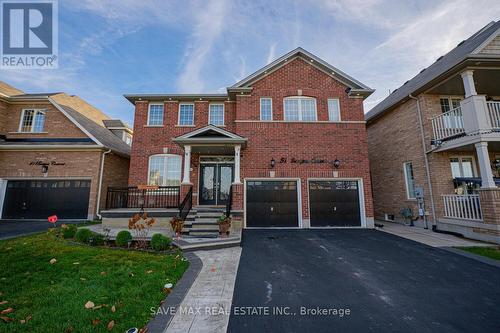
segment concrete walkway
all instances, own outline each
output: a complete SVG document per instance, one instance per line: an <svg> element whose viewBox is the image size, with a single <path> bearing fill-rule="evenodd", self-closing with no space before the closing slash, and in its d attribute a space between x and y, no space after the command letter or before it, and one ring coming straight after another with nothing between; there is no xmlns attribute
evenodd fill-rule
<svg viewBox="0 0 500 333"><path fill-rule="evenodd" d="M463 238L448 234L438 233L431 230L416 226L412 227L401 224L376 220L376 224L383 224L384 228L375 228L378 230L392 234L434 247L461 247L484 246L493 246L493 244Z"/></svg>
<svg viewBox="0 0 500 333"><path fill-rule="evenodd" d="M205 332L209 333L226 332L230 313L235 281L241 252L240 246L231 248L207 251L198 251L194 253L203 261L203 267L198 276L179 307L174 317L165 331L165 333L198 333Z"/></svg>

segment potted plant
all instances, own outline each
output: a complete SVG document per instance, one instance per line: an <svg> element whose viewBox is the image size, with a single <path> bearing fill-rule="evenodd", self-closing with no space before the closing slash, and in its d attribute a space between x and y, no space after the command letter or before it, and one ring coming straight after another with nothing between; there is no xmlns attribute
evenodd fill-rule
<svg viewBox="0 0 500 333"><path fill-rule="evenodd" d="M177 238L180 238L184 224L184 221L179 217L173 217L170 221L171 226Z"/></svg>
<svg viewBox="0 0 500 333"><path fill-rule="evenodd" d="M225 215L221 215L217 221L219 228L219 235L221 235L223 237L229 235L229 230L231 226L231 218Z"/></svg>

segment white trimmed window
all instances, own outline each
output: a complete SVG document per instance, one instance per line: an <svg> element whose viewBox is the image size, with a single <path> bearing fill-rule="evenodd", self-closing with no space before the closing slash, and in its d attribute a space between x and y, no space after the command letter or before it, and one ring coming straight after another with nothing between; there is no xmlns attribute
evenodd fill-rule
<svg viewBox="0 0 500 333"><path fill-rule="evenodd" d="M260 101L260 120L263 121L271 121L273 120L272 113L272 99L270 98L261 98Z"/></svg>
<svg viewBox="0 0 500 333"><path fill-rule="evenodd" d="M332 98L328 99L328 109L329 121L337 122L341 121L339 99L337 98Z"/></svg>
<svg viewBox="0 0 500 333"><path fill-rule="evenodd" d="M224 104L210 104L209 107L209 124L217 126L220 126L224 125Z"/></svg>
<svg viewBox="0 0 500 333"><path fill-rule="evenodd" d="M20 132L25 132L38 133L43 132L46 114L46 110L38 109L23 109L21 117L21 121L19 129Z"/></svg>
<svg viewBox="0 0 500 333"><path fill-rule="evenodd" d="M286 97L284 100L284 121L317 121L316 100L315 98L307 97Z"/></svg>
<svg viewBox="0 0 500 333"><path fill-rule="evenodd" d="M165 154L151 155L149 159L148 176L148 185L169 186L179 186L181 181L181 156L179 155Z"/></svg>
<svg viewBox="0 0 500 333"><path fill-rule="evenodd" d="M457 108L461 105L460 104L461 99L459 98L441 97L440 100L440 104L442 113L444 113Z"/></svg>
<svg viewBox="0 0 500 333"><path fill-rule="evenodd" d="M416 197L415 191L414 178L413 167L411 162L405 162L404 165L404 173L406 186L407 196L408 199L415 199Z"/></svg>
<svg viewBox="0 0 500 333"><path fill-rule="evenodd" d="M179 107L179 123L177 123L181 126L189 126L194 125L194 104L180 104Z"/></svg>
<svg viewBox="0 0 500 333"><path fill-rule="evenodd" d="M474 161L472 157L453 157L449 159L453 178L464 178L475 177Z"/></svg>
<svg viewBox="0 0 500 333"><path fill-rule="evenodd" d="M148 120L147 124L150 126L159 126L163 125L163 121L164 107L163 103L150 103L149 105L148 116Z"/></svg>

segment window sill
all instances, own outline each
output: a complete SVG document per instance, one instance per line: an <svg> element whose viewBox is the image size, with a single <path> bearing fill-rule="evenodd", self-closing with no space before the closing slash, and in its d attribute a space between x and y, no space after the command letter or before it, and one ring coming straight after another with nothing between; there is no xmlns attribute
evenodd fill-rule
<svg viewBox="0 0 500 333"><path fill-rule="evenodd" d="M48 134L48 132L22 132L19 131L15 132L7 132L10 134Z"/></svg>
<svg viewBox="0 0 500 333"><path fill-rule="evenodd" d="M157 128L165 126L163 125L144 125L144 127L148 127Z"/></svg>
<svg viewBox="0 0 500 333"><path fill-rule="evenodd" d="M221 125L207 124L209 125L217 127L226 127L226 125Z"/></svg>
<svg viewBox="0 0 500 333"><path fill-rule="evenodd" d="M175 125L175 127L188 127L193 128L191 127L196 127L196 125Z"/></svg>

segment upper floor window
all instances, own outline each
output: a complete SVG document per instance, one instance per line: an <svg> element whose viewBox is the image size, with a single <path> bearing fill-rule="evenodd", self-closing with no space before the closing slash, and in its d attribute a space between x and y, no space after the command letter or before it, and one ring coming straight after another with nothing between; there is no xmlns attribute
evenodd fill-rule
<svg viewBox="0 0 500 333"><path fill-rule="evenodd" d="M148 185L169 186L179 186L181 181L181 156L178 155L166 154L151 155L149 159L148 176Z"/></svg>
<svg viewBox="0 0 500 333"><path fill-rule="evenodd" d="M19 131L21 132L25 132L38 133L43 132L44 128L46 110L34 109L24 109L21 116L21 121Z"/></svg>
<svg viewBox="0 0 500 333"><path fill-rule="evenodd" d="M316 103L316 99L309 97L288 97L284 99L284 121L317 121Z"/></svg>
<svg viewBox="0 0 500 333"><path fill-rule="evenodd" d="M459 98L454 98L442 97L444 98L440 98L440 103L442 114L451 110L459 107L461 99Z"/></svg>
<svg viewBox="0 0 500 333"><path fill-rule="evenodd" d="M149 106L148 116L148 120L147 124L150 126L159 126L163 125L163 121L164 107L163 103L156 103L154 104L150 103Z"/></svg>
<svg viewBox="0 0 500 333"><path fill-rule="evenodd" d="M475 177L473 157L452 157L454 158L450 158L450 164L452 172L452 177L455 178L462 178Z"/></svg>
<svg viewBox="0 0 500 333"><path fill-rule="evenodd" d="M220 126L224 125L224 104L210 104L209 107L209 124L217 126Z"/></svg>
<svg viewBox="0 0 500 333"><path fill-rule="evenodd" d="M261 98L260 101L260 120L265 121L271 121L272 119L272 99L270 98Z"/></svg>
<svg viewBox="0 0 500 333"><path fill-rule="evenodd" d="M194 104L180 104L179 107L179 125L183 126L187 126L194 125Z"/></svg>
<svg viewBox="0 0 500 333"><path fill-rule="evenodd" d="M413 167L411 162L405 162L404 165L404 171L405 179L407 194L407 198L410 199L414 199L416 198L415 189L414 178Z"/></svg>
<svg viewBox="0 0 500 333"><path fill-rule="evenodd" d="M337 98L330 98L332 99L328 99L328 109L329 121L332 121L337 122L341 120L339 99Z"/></svg>

